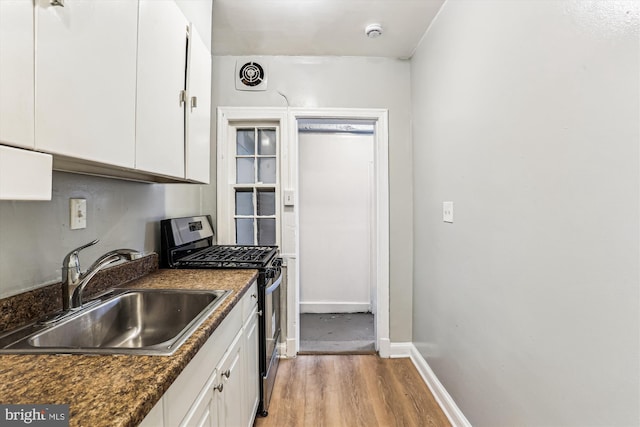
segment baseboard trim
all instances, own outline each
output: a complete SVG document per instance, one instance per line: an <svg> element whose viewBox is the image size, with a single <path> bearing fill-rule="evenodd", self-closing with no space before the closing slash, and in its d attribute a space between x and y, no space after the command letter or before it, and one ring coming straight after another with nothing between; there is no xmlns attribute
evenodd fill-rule
<svg viewBox="0 0 640 427"><path fill-rule="evenodd" d="M371 303L358 303L336 302L300 302L300 313L315 313L319 314L326 313L364 313L371 312Z"/></svg>
<svg viewBox="0 0 640 427"><path fill-rule="evenodd" d="M413 343L409 342L403 343L391 343L390 348L391 352L390 357L395 358L402 358L409 357L433 395L439 405L449 420L453 427L471 427L471 425L457 405L437 377L424 358L419 352Z"/></svg>
<svg viewBox="0 0 640 427"><path fill-rule="evenodd" d="M390 342L389 338L380 338L378 342L378 349L377 349L380 357L385 358L393 357L392 354L392 348L391 348L393 344Z"/></svg>
<svg viewBox="0 0 640 427"><path fill-rule="evenodd" d="M296 357L296 340L292 338L287 338L286 342L284 344L284 348L282 352L279 354L283 355L283 353L287 357Z"/></svg>
<svg viewBox="0 0 640 427"><path fill-rule="evenodd" d="M281 357L287 353L286 342L280 342L276 344L277 352L278 356Z"/></svg>
<svg viewBox="0 0 640 427"><path fill-rule="evenodd" d="M393 358L404 358L411 357L411 349L415 346L410 342L404 342L402 343L390 343L389 348L390 353L388 357Z"/></svg>

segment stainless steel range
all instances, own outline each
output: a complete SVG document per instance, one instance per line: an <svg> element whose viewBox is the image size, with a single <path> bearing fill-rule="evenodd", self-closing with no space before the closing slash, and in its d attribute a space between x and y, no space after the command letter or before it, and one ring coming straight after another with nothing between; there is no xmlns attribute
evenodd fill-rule
<svg viewBox="0 0 640 427"><path fill-rule="evenodd" d="M281 266L282 262L277 246L256 246L216 245L210 216L196 216L161 220L161 267L166 268L193 269L231 268L240 269L257 269L259 273L257 282L258 286L259 336L259 365L261 382L258 415L266 416L278 367L277 343L280 337L280 286L282 278Z"/></svg>

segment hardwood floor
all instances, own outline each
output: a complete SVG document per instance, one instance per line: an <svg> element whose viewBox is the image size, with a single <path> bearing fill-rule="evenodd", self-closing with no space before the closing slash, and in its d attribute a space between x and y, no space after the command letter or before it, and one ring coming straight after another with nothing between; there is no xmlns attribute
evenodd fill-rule
<svg viewBox="0 0 640 427"><path fill-rule="evenodd" d="M386 427L403 426L408 427L451 426L409 358L384 360L376 355L299 355L296 359L281 359L268 417L256 419L254 427Z"/></svg>

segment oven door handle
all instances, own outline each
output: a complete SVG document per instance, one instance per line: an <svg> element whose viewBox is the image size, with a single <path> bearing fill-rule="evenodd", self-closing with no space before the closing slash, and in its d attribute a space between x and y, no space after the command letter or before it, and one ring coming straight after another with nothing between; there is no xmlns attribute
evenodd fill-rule
<svg viewBox="0 0 640 427"><path fill-rule="evenodd" d="M275 280L273 284L271 284L267 289L266 287L265 294L267 295L271 294L274 291L280 286L282 279L282 272L280 272L280 273L277 280Z"/></svg>

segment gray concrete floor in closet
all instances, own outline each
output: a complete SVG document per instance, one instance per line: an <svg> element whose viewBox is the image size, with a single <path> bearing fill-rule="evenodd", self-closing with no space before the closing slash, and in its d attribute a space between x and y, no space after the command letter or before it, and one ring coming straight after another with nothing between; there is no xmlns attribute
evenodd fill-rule
<svg viewBox="0 0 640 427"><path fill-rule="evenodd" d="M320 314L302 313L300 317L300 353L324 354L345 353L375 353L374 316L370 313L340 313Z"/></svg>

